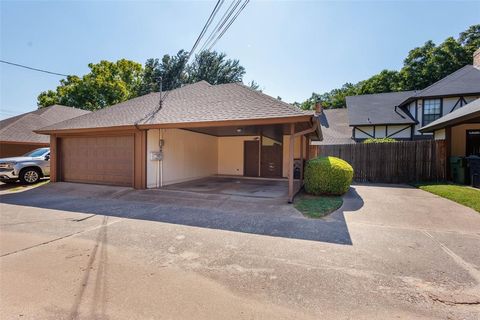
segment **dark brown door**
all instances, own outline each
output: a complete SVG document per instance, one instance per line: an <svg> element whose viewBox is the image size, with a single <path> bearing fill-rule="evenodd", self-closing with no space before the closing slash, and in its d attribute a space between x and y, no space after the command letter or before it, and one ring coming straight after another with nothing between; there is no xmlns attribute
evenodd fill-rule
<svg viewBox="0 0 480 320"><path fill-rule="evenodd" d="M259 177L259 141L244 141L244 176Z"/></svg>
<svg viewBox="0 0 480 320"><path fill-rule="evenodd" d="M268 178L282 178L282 159L283 153L282 146L278 144L274 144L270 146L262 146L261 155L261 176Z"/></svg>
<svg viewBox="0 0 480 320"><path fill-rule="evenodd" d="M466 135L467 133L466 140L466 156L473 155L480 155L480 130L467 130Z"/></svg>
<svg viewBox="0 0 480 320"><path fill-rule="evenodd" d="M133 182L134 156L134 139L132 135L127 136L67 137L61 139L60 157L61 177L63 181L112 185L125 186L132 186Z"/></svg>

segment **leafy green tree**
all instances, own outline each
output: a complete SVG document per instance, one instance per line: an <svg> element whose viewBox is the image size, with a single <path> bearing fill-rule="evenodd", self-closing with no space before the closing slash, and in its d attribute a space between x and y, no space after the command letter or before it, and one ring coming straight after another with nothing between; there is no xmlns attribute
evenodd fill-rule
<svg viewBox="0 0 480 320"><path fill-rule="evenodd" d="M245 73L244 67L240 65L239 60L226 59L226 54L213 51L202 51L200 54L196 55L194 61L187 67L188 83L194 83L203 80L213 85L227 83L241 82Z"/></svg>
<svg viewBox="0 0 480 320"><path fill-rule="evenodd" d="M395 71L387 70L382 70L379 74L375 75L368 79L357 84L358 90L356 90L356 94L365 94L380 93L387 92L398 91L400 87L400 76L399 72ZM352 91L348 93L355 93Z"/></svg>
<svg viewBox="0 0 480 320"><path fill-rule="evenodd" d="M413 90L421 90L468 64L472 64L473 54L480 46L480 24L470 27L459 35L458 39L448 38L438 46L432 41L428 41L422 46L412 49L404 61L404 65L400 71L384 70L368 79L359 82L355 84L347 83L341 87L322 94L313 93L312 96L301 103L296 103L296 105L304 109L312 109L315 101L319 97L322 101L324 108L340 108L346 106L345 97L354 95Z"/></svg>
<svg viewBox="0 0 480 320"><path fill-rule="evenodd" d="M465 48L465 49L469 57L472 57L474 52L479 48L480 48L480 24L475 25L471 26L465 31L459 34L458 42Z"/></svg>
<svg viewBox="0 0 480 320"><path fill-rule="evenodd" d="M81 78L74 76L69 76L65 79L60 80L60 84L55 91L50 90L41 93L38 97L38 103L39 107L46 107L56 103L88 110L97 110L126 100L137 96L142 81L143 69L141 64L129 60L121 59L116 62L102 61L96 64L89 63L90 72Z"/></svg>

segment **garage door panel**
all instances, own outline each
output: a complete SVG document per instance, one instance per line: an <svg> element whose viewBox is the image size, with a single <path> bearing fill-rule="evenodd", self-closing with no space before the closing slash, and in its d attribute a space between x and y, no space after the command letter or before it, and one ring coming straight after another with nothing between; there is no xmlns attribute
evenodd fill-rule
<svg viewBox="0 0 480 320"><path fill-rule="evenodd" d="M61 166L62 170L63 181L90 183L127 186L132 186L133 179L134 157L134 140L133 136L105 136L101 137L68 137L62 138L61 146L62 162Z"/></svg>

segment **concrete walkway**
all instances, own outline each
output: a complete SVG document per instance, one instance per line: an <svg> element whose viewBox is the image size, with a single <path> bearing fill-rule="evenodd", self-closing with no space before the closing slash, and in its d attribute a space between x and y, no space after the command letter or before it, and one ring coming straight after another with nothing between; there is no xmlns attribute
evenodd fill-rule
<svg viewBox="0 0 480 320"><path fill-rule="evenodd" d="M0 242L0 318L9 319L320 319L479 319L480 308L480 214L437 196L405 186L359 185L353 187L340 210L322 220L306 219L289 206L271 200L208 194L148 191L60 183L15 193L2 190L0 210L1 225ZM266 228L269 220L274 227Z"/></svg>

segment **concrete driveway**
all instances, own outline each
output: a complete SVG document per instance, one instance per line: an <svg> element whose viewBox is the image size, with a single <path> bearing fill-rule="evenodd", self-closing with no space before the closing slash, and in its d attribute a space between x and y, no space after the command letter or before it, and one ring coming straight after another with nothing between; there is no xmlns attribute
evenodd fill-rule
<svg viewBox="0 0 480 320"><path fill-rule="evenodd" d="M344 206L326 219L314 220L306 219L289 206L270 199L158 190L134 191L130 189L58 183L16 193L2 190L0 212L1 221L0 248L0 318L7 319L329 319L479 319L480 312L480 213L422 191L404 186L356 185L346 197Z"/></svg>

